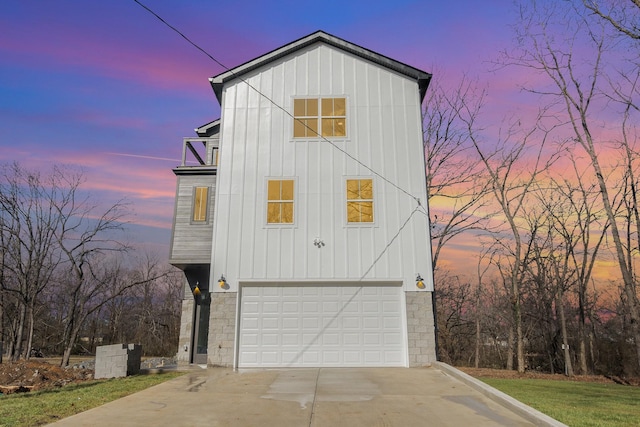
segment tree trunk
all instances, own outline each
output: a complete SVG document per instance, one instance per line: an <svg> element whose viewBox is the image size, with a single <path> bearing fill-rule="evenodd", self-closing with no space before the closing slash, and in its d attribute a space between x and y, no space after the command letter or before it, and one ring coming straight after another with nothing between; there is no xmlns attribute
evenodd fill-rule
<svg viewBox="0 0 640 427"><path fill-rule="evenodd" d="M513 370L513 366L514 352L513 350L514 346L514 332L512 327L509 328L508 341L507 360L507 364L506 369L509 370Z"/></svg>
<svg viewBox="0 0 640 427"><path fill-rule="evenodd" d="M27 320L29 325L27 335L27 343L25 351L25 360L29 360L31 355L31 351L33 343L34 323L34 310L33 303L31 303L28 312L28 318Z"/></svg>
<svg viewBox="0 0 640 427"><path fill-rule="evenodd" d="M476 302L476 326L475 349L475 353L474 366L476 369L479 368L480 362L481 334L480 315L480 304L479 291L478 296Z"/></svg>
<svg viewBox="0 0 640 427"><path fill-rule="evenodd" d="M70 332L68 340L66 343L61 362L60 367L67 367L69 364L70 357L77 338L80 331L80 327L73 327ZM81 326L81 321L77 323Z"/></svg>
<svg viewBox="0 0 640 427"><path fill-rule="evenodd" d="M565 375L572 377L574 376L568 340L567 332L565 315L562 294L562 292L560 288L557 293L556 305L560 316L560 320L562 339L563 343L562 345L564 358L565 370Z"/></svg>
<svg viewBox="0 0 640 427"><path fill-rule="evenodd" d="M522 316L518 282L516 274L519 269L519 260L516 260L515 266L512 275L512 307L514 319L516 337L516 347L517 369L518 373L524 373L525 369L524 344L524 340L522 326Z"/></svg>
<svg viewBox="0 0 640 427"><path fill-rule="evenodd" d="M11 358L12 361L17 361L20 357L22 352L23 346L24 332L26 313L26 307L24 304L20 304L20 310L17 325L15 344Z"/></svg>

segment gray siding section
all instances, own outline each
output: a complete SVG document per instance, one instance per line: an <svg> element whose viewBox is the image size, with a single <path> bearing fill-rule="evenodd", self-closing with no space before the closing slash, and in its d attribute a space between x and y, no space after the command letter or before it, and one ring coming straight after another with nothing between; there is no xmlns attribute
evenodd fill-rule
<svg viewBox="0 0 640 427"><path fill-rule="evenodd" d="M179 265L184 264L209 264L211 260L212 237L213 231L213 210L215 193L216 175L212 174L204 174L200 175L177 175L177 189L173 232L170 251L170 263ZM208 203L207 221L203 223L193 223L192 218L193 199L195 187L209 187L208 194L209 198Z"/></svg>

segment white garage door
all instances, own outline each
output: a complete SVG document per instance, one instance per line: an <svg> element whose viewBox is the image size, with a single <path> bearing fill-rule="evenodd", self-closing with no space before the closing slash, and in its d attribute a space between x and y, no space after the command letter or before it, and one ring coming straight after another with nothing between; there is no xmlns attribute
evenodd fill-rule
<svg viewBox="0 0 640 427"><path fill-rule="evenodd" d="M403 310L401 286L371 285L358 286L332 285L243 286L241 294L240 334L238 367L307 367L330 366L405 366L405 348L402 316Z"/></svg>

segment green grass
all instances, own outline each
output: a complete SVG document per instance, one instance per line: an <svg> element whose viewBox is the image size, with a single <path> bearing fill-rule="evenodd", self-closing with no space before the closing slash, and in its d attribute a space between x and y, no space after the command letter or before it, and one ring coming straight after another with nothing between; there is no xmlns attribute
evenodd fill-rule
<svg viewBox="0 0 640 427"><path fill-rule="evenodd" d="M69 385L56 389L0 396L0 426L41 426L87 410L150 387L184 374L184 372L170 372L157 375L141 375L115 379L89 381L82 383Z"/></svg>
<svg viewBox="0 0 640 427"><path fill-rule="evenodd" d="M533 379L512 379L478 378L484 382L534 408L572 427L607 427L636 426L640 425L640 388L615 384L611 384Z"/></svg>

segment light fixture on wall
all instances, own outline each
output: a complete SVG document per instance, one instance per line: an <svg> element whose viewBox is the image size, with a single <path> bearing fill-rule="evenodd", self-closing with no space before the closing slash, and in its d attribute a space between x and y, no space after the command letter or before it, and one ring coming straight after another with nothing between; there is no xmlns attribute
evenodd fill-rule
<svg viewBox="0 0 640 427"><path fill-rule="evenodd" d="M416 279L416 286L420 289L424 289L425 287L425 283L424 285L423 279L419 273L418 272Z"/></svg>
<svg viewBox="0 0 640 427"><path fill-rule="evenodd" d="M219 278L218 284L220 288L225 289L227 288L227 282L224 276L225 275L221 275L220 280Z"/></svg>
<svg viewBox="0 0 640 427"><path fill-rule="evenodd" d="M198 297L201 293L201 290L199 288L199 282L196 282L196 285L193 291L194 296Z"/></svg>

